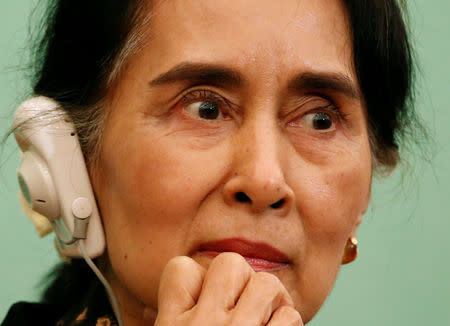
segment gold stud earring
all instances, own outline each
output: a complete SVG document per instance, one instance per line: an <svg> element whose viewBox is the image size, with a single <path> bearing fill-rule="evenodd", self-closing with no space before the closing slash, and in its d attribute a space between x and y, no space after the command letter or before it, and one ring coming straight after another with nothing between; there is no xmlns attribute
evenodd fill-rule
<svg viewBox="0 0 450 326"><path fill-rule="evenodd" d="M342 264L347 264L354 261L357 257L358 253L358 246L357 248L358 240L353 236L348 239L345 247L344 254L342 260Z"/></svg>

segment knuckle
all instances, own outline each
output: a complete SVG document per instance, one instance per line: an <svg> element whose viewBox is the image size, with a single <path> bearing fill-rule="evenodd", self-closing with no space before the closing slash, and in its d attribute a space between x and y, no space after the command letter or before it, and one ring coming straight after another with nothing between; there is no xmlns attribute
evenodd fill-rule
<svg viewBox="0 0 450 326"><path fill-rule="evenodd" d="M189 258L184 256L176 256L169 260L165 267L168 269L177 269L184 265L184 264L188 263Z"/></svg>
<svg viewBox="0 0 450 326"><path fill-rule="evenodd" d="M293 301L283 284L278 277L272 274L265 272L259 272L252 275L251 283L250 287L261 294L265 299L263 300L270 300L273 304L281 306L286 305L293 306Z"/></svg>
<svg viewBox="0 0 450 326"><path fill-rule="evenodd" d="M265 272L256 272L252 277L252 281L258 283L264 284L264 286L274 288L282 288L283 286L279 278L272 274Z"/></svg>
<svg viewBox="0 0 450 326"><path fill-rule="evenodd" d="M284 305L279 308L278 307L278 312L283 318L283 320L285 320L289 323L285 325L299 326L303 326L303 322L300 313L294 308L293 307Z"/></svg>
<svg viewBox="0 0 450 326"><path fill-rule="evenodd" d="M235 268L240 266L244 266L248 265L244 258L240 255L236 253L232 252L224 252L215 257L211 264L219 265L223 265Z"/></svg>
<svg viewBox="0 0 450 326"><path fill-rule="evenodd" d="M169 260L164 269L163 274L182 273L188 270L192 269L192 265L196 263L190 258L186 256L177 256Z"/></svg>

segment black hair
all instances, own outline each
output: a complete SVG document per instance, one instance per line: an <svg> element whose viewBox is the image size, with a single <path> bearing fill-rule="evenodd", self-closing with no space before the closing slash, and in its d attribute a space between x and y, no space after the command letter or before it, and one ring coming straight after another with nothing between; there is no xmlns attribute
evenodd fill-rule
<svg viewBox="0 0 450 326"><path fill-rule="evenodd" d="M33 86L34 93L54 98L70 115L72 110L83 113L84 108L98 102L106 90L108 74L136 23L137 13L142 2L135 0L75 0L54 0L49 3L43 31L37 44L35 63L36 70ZM398 160L399 140L415 117L412 101L413 89L413 57L404 16L404 5L395 0L342 0L347 10L351 36L353 41L354 65L365 103L367 108L374 160L382 166L394 167ZM87 267L75 260L70 264L64 265L55 271L52 283L44 293L43 300L49 302L71 304L70 300L76 300L78 292L83 287L78 284L83 277L93 278Z"/></svg>
<svg viewBox="0 0 450 326"><path fill-rule="evenodd" d="M88 165L93 165L97 162L99 146L101 139L105 110L101 110L101 102L114 84L110 82L118 66L125 50L131 51L132 45L138 43L137 37L138 33L132 34L138 28L138 24L145 19L139 16L145 7L145 1L135 0L116 0L100 1L80 0L74 1L48 0L40 3L45 5L44 16L34 34L31 69L33 71L32 86L33 93L51 98L58 102L74 123L82 151ZM127 47L128 41L131 45Z"/></svg>
<svg viewBox="0 0 450 326"><path fill-rule="evenodd" d="M403 14L401 8L406 12L406 6L402 1L401 6L393 0L375 0L369 1L343 0L348 12L353 42L354 65L362 93L365 101L372 140L372 149L376 161L380 166L395 167L399 159L398 154L399 143L403 133L417 121L414 111L413 98L413 82L414 74L413 55Z"/></svg>
<svg viewBox="0 0 450 326"><path fill-rule="evenodd" d="M34 50L35 57L34 64L36 68L33 89L34 93L47 96L54 99L58 102L70 106L82 106L89 105L97 100L104 90L104 81L127 37L133 24L133 17L137 9L137 2L120 0L97 1L83 0L72 1L50 0L47 7L43 24L39 30L41 34Z"/></svg>
<svg viewBox="0 0 450 326"><path fill-rule="evenodd" d="M59 304L62 311L65 311L76 303L84 294L89 284L96 281L96 276L83 259L74 259L69 262L61 263L57 264L48 274L44 283L45 289L42 294L41 299L43 303Z"/></svg>

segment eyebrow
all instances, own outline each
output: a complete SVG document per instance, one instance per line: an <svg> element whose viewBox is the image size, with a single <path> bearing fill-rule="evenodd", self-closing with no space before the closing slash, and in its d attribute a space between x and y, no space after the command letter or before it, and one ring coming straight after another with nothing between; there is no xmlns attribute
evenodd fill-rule
<svg viewBox="0 0 450 326"><path fill-rule="evenodd" d="M225 85L235 87L239 87L244 84L244 80L241 74L235 70L220 65L205 63L200 63L182 62L166 72L160 75L148 83L151 86L158 86L173 83L187 81L196 81L208 84L214 84Z"/></svg>
<svg viewBox="0 0 450 326"><path fill-rule="evenodd" d="M359 89L346 74L338 73L327 73L305 72L297 76L290 80L288 88L293 91L297 92L301 92L306 89L315 90L329 90L338 92L350 98L361 100L361 94Z"/></svg>
<svg viewBox="0 0 450 326"><path fill-rule="evenodd" d="M181 62L166 72L161 74L149 82L149 86L159 86L179 82L184 82L191 81L214 85L225 85L233 87L242 87L245 83L245 78L236 70L218 64L187 62ZM362 97L360 91L348 76L342 73L324 72L303 72L291 79L288 83L288 89L300 93L306 90L329 90L341 93L348 97L359 100Z"/></svg>

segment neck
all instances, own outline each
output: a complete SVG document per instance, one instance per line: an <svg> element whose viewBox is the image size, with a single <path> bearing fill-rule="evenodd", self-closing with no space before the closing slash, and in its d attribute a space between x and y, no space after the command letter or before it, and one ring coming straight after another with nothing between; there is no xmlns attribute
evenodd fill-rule
<svg viewBox="0 0 450 326"><path fill-rule="evenodd" d="M104 262L103 258L101 264L104 275L111 287L117 300L123 322L123 326L143 326L154 325L157 315L157 309L146 305L135 297L118 279L108 262Z"/></svg>

